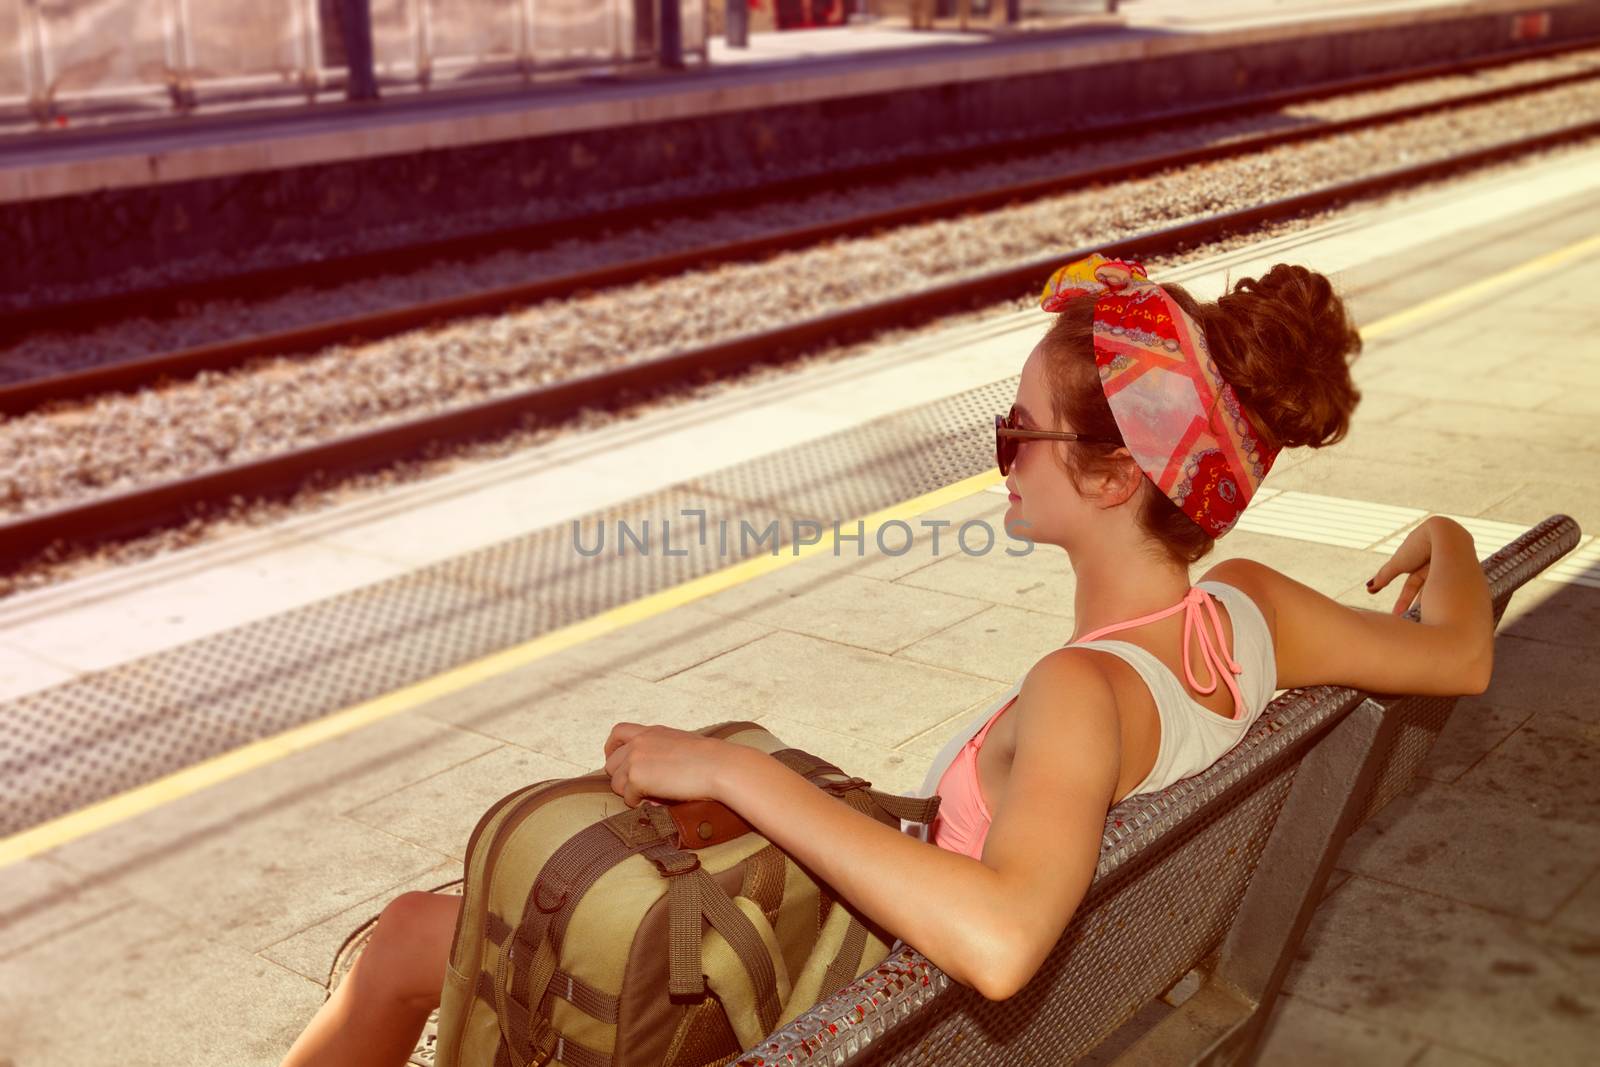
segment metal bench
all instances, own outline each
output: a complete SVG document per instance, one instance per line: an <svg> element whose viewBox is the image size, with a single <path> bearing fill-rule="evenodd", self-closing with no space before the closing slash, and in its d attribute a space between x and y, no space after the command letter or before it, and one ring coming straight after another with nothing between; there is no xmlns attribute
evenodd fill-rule
<svg viewBox="0 0 1600 1067"><path fill-rule="evenodd" d="M1073 920L1031 983L1008 1001L994 1002L952 980L909 945L730 1062L735 1067L807 1063L839 1065L1065 1064L1087 1055L1149 1003L1197 968L1204 976L1196 993L1119 1055L1119 1064L1249 1063L1283 978L1347 836L1408 785L1456 703L1457 697L1377 696L1342 687L1320 686L1286 691L1273 701L1239 745L1206 771L1157 794L1134 797L1108 812L1096 878ZM1553 515L1483 561L1498 624L1513 592L1578 544L1580 527L1566 515Z"/></svg>

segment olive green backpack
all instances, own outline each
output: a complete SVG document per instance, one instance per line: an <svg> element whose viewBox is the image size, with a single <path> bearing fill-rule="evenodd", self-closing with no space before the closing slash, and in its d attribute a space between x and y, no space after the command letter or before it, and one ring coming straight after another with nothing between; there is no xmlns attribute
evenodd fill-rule
<svg viewBox="0 0 1600 1067"><path fill-rule="evenodd" d="M441 1001L436 1056L437 1067L717 1067L887 958L892 939L722 804L706 800L628 807L602 769L582 776L536 783L499 800L481 817L467 844L462 908ZM887 795L748 721L702 727L698 733L763 750L837 798L899 830L901 818L924 824L934 819L940 799Z"/></svg>

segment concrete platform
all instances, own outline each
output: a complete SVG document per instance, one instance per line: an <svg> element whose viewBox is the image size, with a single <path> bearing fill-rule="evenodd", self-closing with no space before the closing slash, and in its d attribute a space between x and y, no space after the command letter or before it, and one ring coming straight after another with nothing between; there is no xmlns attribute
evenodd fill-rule
<svg viewBox="0 0 1600 1067"><path fill-rule="evenodd" d="M1089 24L1056 32L929 34L871 26L787 33L737 59L718 51L709 66L515 90L397 95L378 106L333 104L253 116L202 116L123 129L69 131L0 140L0 229L12 236L12 253L0 266L0 308L23 306L42 291L58 299L128 271L199 277L237 270L238 248L254 248L252 268L303 261L312 247L373 251L428 237L442 238L698 193L731 192L774 180L1036 134L1063 133L1125 117L1600 34L1600 7L1580 0L1413 0L1387 5L1241 0L1196 11L1168 1L1128 4L1116 25ZM1549 12L1548 36L1514 40L1519 15Z"/></svg>
<svg viewBox="0 0 1600 1067"><path fill-rule="evenodd" d="M1481 549L1556 510L1575 516L1588 534L1575 565L1516 594L1501 625L1494 684L1483 696L1462 699L1419 784L1349 843L1276 1015L1262 1062L1587 1064L1600 1037L1594 958L1600 943L1600 801L1585 770L1600 754L1600 674L1588 656L1600 642L1600 439L1589 398L1600 379L1599 315L1588 296L1600 279L1600 201L1590 184L1561 189L1559 167L1487 182L1380 216L1339 223L1313 240L1242 249L1227 260L1234 278L1281 259L1331 271L1369 337L1354 375L1365 396L1346 442L1281 456L1261 500L1196 571L1232 554L1256 557L1349 604L1374 605L1362 586L1398 536L1426 512L1453 514L1474 529ZM1072 577L1059 555L934 554L925 535L906 556L814 554L663 610L639 609L631 624L492 668L454 688L414 686L361 727L231 774L89 833L61 834L48 851L1 840L0 1057L21 1065L274 1063L322 998L320 986L339 940L397 893L455 878L468 830L486 804L523 782L595 769L610 725L651 708L651 720L689 728L726 718L757 718L781 735L892 791L911 791L946 738L1072 628ZM811 379L787 383L792 424L830 389L860 399L841 419L876 411L863 383L919 363L930 392L901 398L911 410L967 389L982 364L1003 389L1043 324L1036 318L991 340L931 337L921 355L887 352ZM1005 498L966 482L914 518L998 522ZM568 468L613 486L610 447L570 453ZM706 424L740 416L741 404L727 397L685 419ZM782 453L816 454L828 441L794 431ZM857 727L840 727L842 704L883 709ZM1198 293L1225 265L1214 262L1189 283ZM659 489L652 473L640 472L637 493ZM965 364L940 351L970 344ZM85 959L118 961L86 972Z"/></svg>

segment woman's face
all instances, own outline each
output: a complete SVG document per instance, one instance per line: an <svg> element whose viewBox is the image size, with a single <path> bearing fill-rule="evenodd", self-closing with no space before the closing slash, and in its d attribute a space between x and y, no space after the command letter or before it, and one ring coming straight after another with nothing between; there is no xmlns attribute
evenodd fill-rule
<svg viewBox="0 0 1600 1067"><path fill-rule="evenodd" d="M1018 439L1016 455L1005 481L1011 494L1004 525L1015 536L1068 548L1094 520L1100 510L1082 497L1052 451L1074 447L1071 442L1035 439ZM1016 395L1016 416L1018 425L1025 429L1071 431L1075 428L1055 422L1044 372L1045 355L1037 345L1025 361Z"/></svg>

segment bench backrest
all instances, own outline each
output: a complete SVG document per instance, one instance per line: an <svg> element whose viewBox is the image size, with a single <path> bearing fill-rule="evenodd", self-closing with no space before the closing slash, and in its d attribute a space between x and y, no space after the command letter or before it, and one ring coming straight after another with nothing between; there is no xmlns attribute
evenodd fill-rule
<svg viewBox="0 0 1600 1067"><path fill-rule="evenodd" d="M828 1064L963 1064L1068 1063L1088 1052L1201 961L1226 935L1303 757L1370 695L1346 687L1318 686L1286 691L1273 701L1243 740L1208 769L1159 793L1133 797L1109 811L1095 881L1060 941L1027 987L1006 1001L994 1002L950 979L913 947L903 948L733 1061L737 1067L818 1060ZM1401 696L1373 698L1398 725L1362 808L1363 822L1407 786L1458 698ZM1483 561L1498 624L1513 592L1577 544L1579 526L1568 516L1555 514Z"/></svg>

